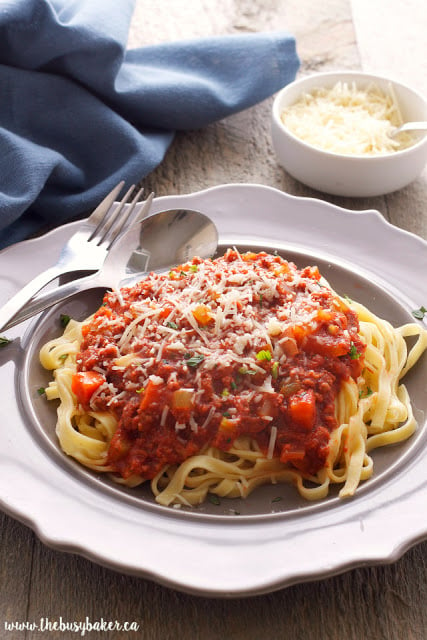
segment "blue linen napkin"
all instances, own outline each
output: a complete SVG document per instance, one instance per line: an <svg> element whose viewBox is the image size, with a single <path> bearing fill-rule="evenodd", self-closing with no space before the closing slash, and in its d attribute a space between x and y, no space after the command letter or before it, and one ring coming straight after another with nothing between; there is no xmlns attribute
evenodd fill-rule
<svg viewBox="0 0 427 640"><path fill-rule="evenodd" d="M43 229L61 224L88 212L123 178L129 185L138 182L161 162L177 130L197 129L261 101L294 79L299 65L294 38L286 32L278 32L214 37L148 46L127 51L126 42L135 0L2 0L0 11L0 248L29 236Z"/></svg>

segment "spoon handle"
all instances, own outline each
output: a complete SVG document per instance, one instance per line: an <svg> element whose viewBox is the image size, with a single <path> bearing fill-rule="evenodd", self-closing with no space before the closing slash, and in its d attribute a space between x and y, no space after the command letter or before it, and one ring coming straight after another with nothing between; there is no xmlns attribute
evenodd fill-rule
<svg viewBox="0 0 427 640"><path fill-rule="evenodd" d="M417 121L413 122L407 122L393 130L390 135L393 137L403 132L410 131L427 131L427 122L423 121Z"/></svg>
<svg viewBox="0 0 427 640"><path fill-rule="evenodd" d="M103 285L97 273L91 275L68 282L39 295L31 300L13 316L9 319L7 323L3 326L2 330L7 330L43 311L81 291L97 287Z"/></svg>

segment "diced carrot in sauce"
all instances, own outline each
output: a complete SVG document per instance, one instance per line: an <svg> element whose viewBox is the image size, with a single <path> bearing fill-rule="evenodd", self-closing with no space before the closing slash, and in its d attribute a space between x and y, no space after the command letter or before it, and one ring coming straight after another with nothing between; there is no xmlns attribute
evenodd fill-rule
<svg viewBox="0 0 427 640"><path fill-rule="evenodd" d="M286 356L291 357L298 353L299 351L296 341L294 338L290 338L286 337L280 341L280 346L283 352Z"/></svg>
<svg viewBox="0 0 427 640"><path fill-rule="evenodd" d="M300 343L307 333L307 329L304 327L300 325L296 325L292 327L292 332L295 339L297 343Z"/></svg>
<svg viewBox="0 0 427 640"><path fill-rule="evenodd" d="M329 310L324 309L320 309L317 315L317 319L320 321L328 322L332 319L334 314Z"/></svg>
<svg viewBox="0 0 427 640"><path fill-rule="evenodd" d="M307 277L317 281L320 280L321 275L317 266L309 266L304 268L301 272L302 277Z"/></svg>
<svg viewBox="0 0 427 640"><path fill-rule="evenodd" d="M191 409L193 404L194 392L192 389L179 389L174 391L172 395L172 409L185 410Z"/></svg>
<svg viewBox="0 0 427 640"><path fill-rule="evenodd" d="M105 381L104 376L100 373L93 371L84 371L75 373L72 378L71 390L76 396L79 403L84 405L89 403L90 399L93 394Z"/></svg>
<svg viewBox="0 0 427 640"><path fill-rule="evenodd" d="M288 265L286 264L284 264L277 267L274 267L274 274L276 277L286 274L284 273L289 273L290 270Z"/></svg>
<svg viewBox="0 0 427 640"><path fill-rule="evenodd" d="M219 427L221 430L226 431L234 431L240 420L236 419L231 419L224 417L222 417Z"/></svg>
<svg viewBox="0 0 427 640"><path fill-rule="evenodd" d="M212 318L212 314L210 309L207 305L201 304L196 307L192 312L194 317L200 326L205 326L209 323Z"/></svg>
<svg viewBox="0 0 427 640"><path fill-rule="evenodd" d="M289 403L289 414L292 421L297 424L307 429L311 429L314 426L316 414L316 406L314 393L312 389L308 389L291 396Z"/></svg>
<svg viewBox="0 0 427 640"><path fill-rule="evenodd" d="M163 320L164 319L169 316L172 311L173 311L173 307L170 306L166 306L160 311L159 315L159 319Z"/></svg>
<svg viewBox="0 0 427 640"><path fill-rule="evenodd" d="M139 407L141 411L147 410L152 403L158 402L161 397L161 392L164 386L160 384L156 384L151 380L150 380L141 395L142 395Z"/></svg>
<svg viewBox="0 0 427 640"><path fill-rule="evenodd" d="M257 254L253 252L246 252L241 256L243 260L247 262L256 260L257 256Z"/></svg>

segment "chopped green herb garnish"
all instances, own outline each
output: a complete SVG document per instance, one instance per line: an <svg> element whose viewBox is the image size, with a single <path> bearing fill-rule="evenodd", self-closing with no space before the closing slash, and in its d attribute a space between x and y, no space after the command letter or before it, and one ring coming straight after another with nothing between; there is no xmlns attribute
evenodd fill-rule
<svg viewBox="0 0 427 640"><path fill-rule="evenodd" d="M272 499L272 503L274 503L282 501L283 498L280 496L278 496Z"/></svg>
<svg viewBox="0 0 427 640"><path fill-rule="evenodd" d="M221 393L222 398L223 397L226 397L230 395L230 391L226 388L224 388Z"/></svg>
<svg viewBox="0 0 427 640"><path fill-rule="evenodd" d="M144 390L144 387L142 387L138 389L137 388L136 393L140 394L144 392L145 388Z"/></svg>
<svg viewBox="0 0 427 640"><path fill-rule="evenodd" d="M427 308L423 306L419 307L421 308L412 311L412 315L417 319L418 319L422 320L427 313Z"/></svg>
<svg viewBox="0 0 427 640"><path fill-rule="evenodd" d="M220 505L220 501L218 496L215 494L209 494L208 497L209 501L213 504L217 506Z"/></svg>
<svg viewBox="0 0 427 640"><path fill-rule="evenodd" d="M7 337L1 336L0 337L0 347L3 347L11 343L11 340L6 338Z"/></svg>
<svg viewBox="0 0 427 640"><path fill-rule="evenodd" d="M373 394L373 390L368 386L366 390L360 390L359 393L359 397L360 399L368 397Z"/></svg>
<svg viewBox="0 0 427 640"><path fill-rule="evenodd" d="M67 353L65 354L61 354L63 355L59 356L59 360L63 361L63 362L67 359L69 354Z"/></svg>
<svg viewBox="0 0 427 640"><path fill-rule="evenodd" d="M191 367L197 367L204 359L204 355L197 353L186 359L186 364Z"/></svg>
<svg viewBox="0 0 427 640"><path fill-rule="evenodd" d="M353 342L352 344L351 342L351 347L349 352L348 355L349 355L351 359L356 359L360 358L361 354L362 353L358 352L356 347Z"/></svg>
<svg viewBox="0 0 427 640"><path fill-rule="evenodd" d="M70 322L71 318L69 315L65 314L61 314L60 316L60 320L61 326L65 328L68 324Z"/></svg>
<svg viewBox="0 0 427 640"><path fill-rule="evenodd" d="M179 327L178 326L175 322L169 321L166 324L166 326L175 330L178 330Z"/></svg>
<svg viewBox="0 0 427 640"><path fill-rule="evenodd" d="M198 271L198 266L196 265L191 265L189 270L194 273Z"/></svg>
<svg viewBox="0 0 427 640"><path fill-rule="evenodd" d="M272 355L270 351L268 350L260 350L256 355L257 360L264 361L269 361L272 359Z"/></svg>
<svg viewBox="0 0 427 640"><path fill-rule="evenodd" d="M279 364L276 360L274 363L273 361L271 372L273 379L277 379L278 378L279 368Z"/></svg>
<svg viewBox="0 0 427 640"><path fill-rule="evenodd" d="M46 393L44 392L46 391L44 387L40 387L37 391L38 395L40 395L40 396Z"/></svg>

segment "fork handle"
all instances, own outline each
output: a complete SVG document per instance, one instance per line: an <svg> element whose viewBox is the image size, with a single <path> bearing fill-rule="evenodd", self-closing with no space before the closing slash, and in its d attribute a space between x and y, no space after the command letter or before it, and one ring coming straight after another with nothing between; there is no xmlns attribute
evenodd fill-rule
<svg viewBox="0 0 427 640"><path fill-rule="evenodd" d="M71 281L39 295L33 300L29 300L26 305L27 297L24 301L24 305L15 305L16 310L5 315L2 314L6 308L14 299L13 297L0 312L0 322L4 322L0 326L0 330L7 330L62 301L83 290L104 286L102 278L98 276L98 272L94 274ZM16 297L26 289L22 289ZM9 309L14 309L11 305Z"/></svg>
<svg viewBox="0 0 427 640"><path fill-rule="evenodd" d="M0 331L9 328L15 324L10 324L10 320L15 317L17 313L27 305L28 301L46 285L60 275L59 270L55 267L51 267L38 275L25 286L21 289L0 308Z"/></svg>

